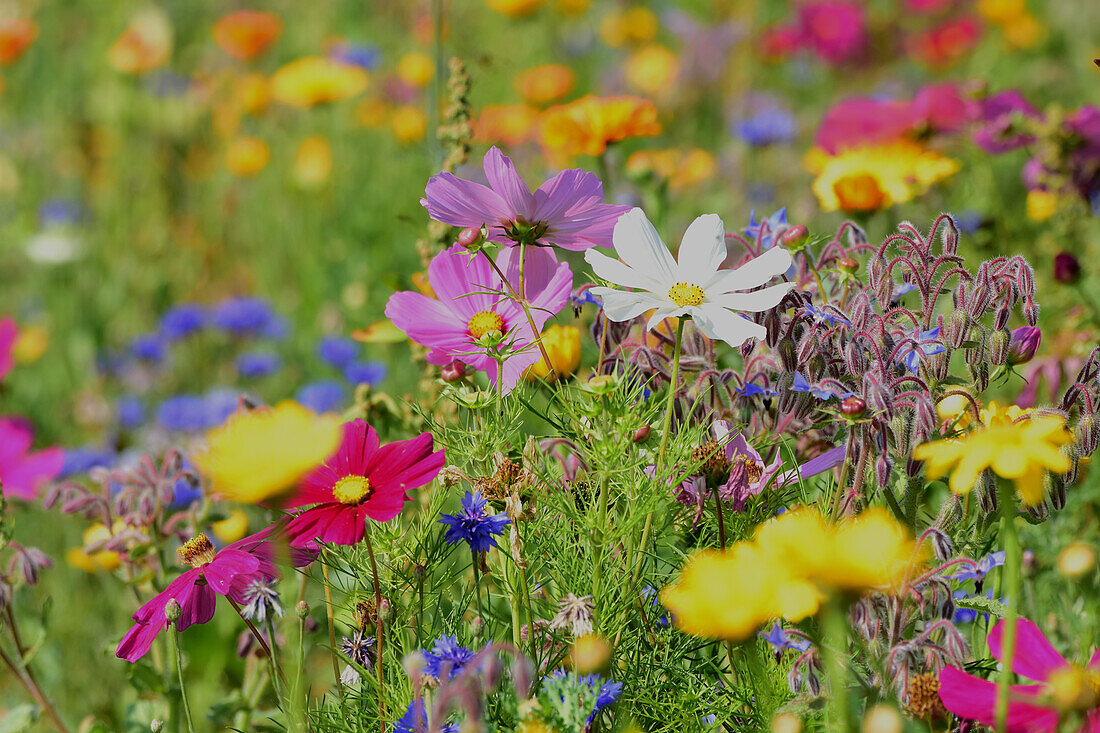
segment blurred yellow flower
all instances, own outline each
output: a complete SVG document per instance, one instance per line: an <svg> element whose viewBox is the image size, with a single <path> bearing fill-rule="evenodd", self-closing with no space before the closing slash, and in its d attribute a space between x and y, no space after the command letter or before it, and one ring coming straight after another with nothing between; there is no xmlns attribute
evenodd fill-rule
<svg viewBox="0 0 1100 733"><path fill-rule="evenodd" d="M243 538L248 530L248 518L244 511L234 508L225 519L213 523L211 529L216 538L224 544L229 544Z"/></svg>
<svg viewBox="0 0 1100 733"><path fill-rule="evenodd" d="M659 135L661 131L656 109L651 100L633 96L599 97L589 95L570 103L550 108L544 113L540 128L540 142L547 150L559 156L569 157L582 154L596 156L601 155L606 149L608 144L634 137Z"/></svg>
<svg viewBox="0 0 1100 733"><path fill-rule="evenodd" d="M372 324L364 328L352 332L351 337L356 340L365 343L400 343L406 340L407 336L401 331L389 320L384 320Z"/></svg>
<svg viewBox="0 0 1100 733"><path fill-rule="evenodd" d="M427 115L419 106L411 105L403 105L395 108L390 118L391 127L398 141L403 144L410 144L423 140L427 130Z"/></svg>
<svg viewBox="0 0 1100 733"><path fill-rule="evenodd" d="M716 170L716 163L712 154L699 148L688 150L667 149L659 150L640 150L630 155L625 164L627 172L633 176L642 177L652 174L667 182L670 190L676 191L712 178Z"/></svg>
<svg viewBox="0 0 1100 733"><path fill-rule="evenodd" d="M535 132L539 116L538 110L530 105L521 104L505 104L487 105L480 110L473 122L473 139L477 142L514 146L529 140Z"/></svg>
<svg viewBox="0 0 1100 733"><path fill-rule="evenodd" d="M517 18L525 17L532 14L544 4L545 0L486 0L486 5L491 9L497 12L510 17Z"/></svg>
<svg viewBox="0 0 1100 733"><path fill-rule="evenodd" d="M614 10L602 19L599 28L599 34L606 44L612 47L617 48L630 44L640 44L650 42L656 35L659 24L656 14L647 8L640 6L635 6L622 10Z"/></svg>
<svg viewBox="0 0 1100 733"><path fill-rule="evenodd" d="M771 724L771 733L801 733L802 729L801 719L797 715L787 712L779 712L773 718Z"/></svg>
<svg viewBox="0 0 1100 733"><path fill-rule="evenodd" d="M1013 480L1021 500L1028 506L1038 505L1044 497L1043 470L1062 473L1071 469L1071 461L1059 448L1072 442L1072 436L1065 428L1064 420L1059 416L1034 414L1018 422L994 422L953 438L919 445L913 452L913 458L926 461L926 472L929 478L937 478L950 472L949 486L955 494L965 494L975 486L982 471L988 468L1001 477Z"/></svg>
<svg viewBox="0 0 1100 733"><path fill-rule="evenodd" d="M261 138L245 136L233 139L228 144L226 150L226 166L230 172L239 177L249 177L255 175L265 168L270 158L269 146Z"/></svg>
<svg viewBox="0 0 1100 733"><path fill-rule="evenodd" d="M580 365L581 349L580 330L573 326L562 326L554 324L542 331L542 343L553 364L554 370L559 379L573 374ZM536 378L546 379L550 374L546 364L545 358L540 358L539 362L532 366L527 373L527 378L532 381Z"/></svg>
<svg viewBox="0 0 1100 733"><path fill-rule="evenodd" d="M649 44L631 54L625 64L625 75L627 83L636 91L655 96L668 91L674 83L679 72L679 60L674 52L661 44Z"/></svg>
<svg viewBox="0 0 1100 733"><path fill-rule="evenodd" d="M554 101L568 94L572 89L575 83L575 74L569 67L561 64L545 64L522 71L516 74L513 85L516 92L528 103L538 105L543 105Z"/></svg>
<svg viewBox="0 0 1100 733"><path fill-rule="evenodd" d="M83 548L92 544L107 541L113 536L111 531L102 523L95 523L84 532L82 546L70 548L66 553L66 560L70 565L86 572L93 573L100 571L113 571L121 565L118 552L104 550L90 553L86 553Z"/></svg>
<svg viewBox="0 0 1100 733"><path fill-rule="evenodd" d="M44 327L37 325L21 326L12 351L12 356L17 363L24 365L34 363L45 353L49 344L49 332Z"/></svg>
<svg viewBox="0 0 1100 733"><path fill-rule="evenodd" d="M424 88L434 76L435 66L431 57L423 52L411 52L405 54L399 59L396 71L398 76L401 80L418 88Z"/></svg>
<svg viewBox="0 0 1100 733"><path fill-rule="evenodd" d="M1035 47L1045 38L1047 29L1035 16L1025 13L1006 22L1001 26L1002 33L1009 46L1016 49L1029 49Z"/></svg>
<svg viewBox="0 0 1100 733"><path fill-rule="evenodd" d="M588 10L591 0L556 0L555 8L559 14L568 17L572 17L582 15Z"/></svg>
<svg viewBox="0 0 1100 733"><path fill-rule="evenodd" d="M0 18L0 66L7 66L18 60L38 36L38 27L34 20L16 17Z"/></svg>
<svg viewBox="0 0 1100 733"><path fill-rule="evenodd" d="M238 78L235 82L233 91L234 99L244 113L254 115L262 114L266 109L270 100L270 88L268 80L264 75L257 73L249 73Z"/></svg>
<svg viewBox="0 0 1100 733"><path fill-rule="evenodd" d="M957 162L909 141L896 141L890 143L853 148L831 155L820 149L813 149L807 154L805 163L809 171L818 175L811 187L824 211L842 210L849 212L872 212L909 200L936 182L952 175L960 168Z"/></svg>
<svg viewBox="0 0 1100 733"><path fill-rule="evenodd" d="M157 7L147 7L136 14L124 32L109 48L108 59L112 67L123 73L138 74L144 73L161 66L167 62L171 54L173 42L173 30L167 15Z"/></svg>
<svg viewBox="0 0 1100 733"><path fill-rule="evenodd" d="M988 20L997 23L1007 22L1027 13L1026 0L978 0L977 7L978 13Z"/></svg>
<svg viewBox="0 0 1100 733"><path fill-rule="evenodd" d="M1038 190L1032 190L1028 192L1026 199L1026 213L1029 219L1037 222L1041 222L1050 218L1056 211L1058 204L1058 197L1051 192Z"/></svg>
<svg viewBox="0 0 1100 733"><path fill-rule="evenodd" d="M314 189L322 187L329 179L333 165L331 146L325 137L317 135L307 137L300 145L295 156L293 171L295 182L301 187L307 189Z"/></svg>
<svg viewBox="0 0 1100 733"><path fill-rule="evenodd" d="M369 81L369 74L360 67L317 56L309 56L298 59L283 66L271 77L271 94L278 102L299 108L307 108L320 104L338 101L358 95L366 89Z"/></svg>
<svg viewBox="0 0 1100 733"><path fill-rule="evenodd" d="M384 126L389 110L387 103L379 97L370 96L358 102L355 112L356 120L365 127L378 128Z"/></svg>
<svg viewBox="0 0 1100 733"><path fill-rule="evenodd" d="M232 416L221 426L210 431L206 439L207 445L195 455L194 460L200 471L210 480L214 490L226 498L244 503L255 503L279 494L291 488L301 476L334 453L341 439L341 420L336 414L317 415L296 402L284 401L272 408L239 413Z"/></svg>
<svg viewBox="0 0 1100 733"><path fill-rule="evenodd" d="M611 646L605 638L596 634L587 634L576 639L570 650L570 661L572 668L581 674L600 671L607 665L611 655Z"/></svg>
<svg viewBox="0 0 1100 733"><path fill-rule="evenodd" d="M1057 564L1059 572L1070 578L1077 578L1087 573L1096 566L1096 553L1094 548L1083 542L1075 541L1063 549L1059 554Z"/></svg>
<svg viewBox="0 0 1100 733"><path fill-rule="evenodd" d="M265 52L280 36L283 24L281 18L272 12L242 10L229 13L221 17L213 26L212 33L216 43L229 55L240 60L248 60Z"/></svg>

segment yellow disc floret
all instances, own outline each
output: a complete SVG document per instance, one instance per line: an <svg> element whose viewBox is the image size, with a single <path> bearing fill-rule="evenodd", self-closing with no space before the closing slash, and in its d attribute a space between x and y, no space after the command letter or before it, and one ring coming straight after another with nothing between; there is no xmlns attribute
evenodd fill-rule
<svg viewBox="0 0 1100 733"><path fill-rule="evenodd" d="M215 549L208 537L203 533L199 533L180 546L176 552L180 562L197 568L212 561L215 555Z"/></svg>
<svg viewBox="0 0 1100 733"><path fill-rule="evenodd" d="M677 282L669 289L668 294L669 299L679 307L697 306L704 300L705 294L702 288L695 284L683 282Z"/></svg>
<svg viewBox="0 0 1100 733"><path fill-rule="evenodd" d="M471 336L476 340L488 333L495 331L503 333L505 324L503 318L498 314L493 311L485 310L477 313L471 317L468 323L468 330Z"/></svg>
<svg viewBox="0 0 1100 733"><path fill-rule="evenodd" d="M358 504L367 499L373 494L373 489L368 478L360 475L349 475L342 478L334 485L332 490L334 498L340 503L352 505Z"/></svg>

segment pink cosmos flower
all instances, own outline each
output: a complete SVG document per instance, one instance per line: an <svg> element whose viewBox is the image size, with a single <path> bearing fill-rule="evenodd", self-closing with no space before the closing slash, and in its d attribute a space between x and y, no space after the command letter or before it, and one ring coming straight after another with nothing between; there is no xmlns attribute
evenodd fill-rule
<svg viewBox="0 0 1100 733"><path fill-rule="evenodd" d="M13 350L17 338L18 330L15 322L11 317L6 317L0 320L0 380L1 382L14 365Z"/></svg>
<svg viewBox="0 0 1100 733"><path fill-rule="evenodd" d="M421 203L433 219L459 227L487 227L489 240L508 244L523 241L529 244L555 245L570 250L579 251L598 246L610 246L613 227L619 216L630 209L626 206L603 204L602 182L594 175L579 169L565 170L545 182L533 194L520 177L511 160L494 146L484 155L483 168L490 187L459 178L448 172L439 173L429 180Z"/></svg>
<svg viewBox="0 0 1100 733"><path fill-rule="evenodd" d="M164 611L167 602L174 599L181 607L181 615L175 623L181 632L191 625L207 623L213 617L216 605L216 595L228 596L238 603L244 602L244 591L253 580L272 580L276 573L269 540L271 527L261 532L233 543L216 552L210 540L202 533L184 543L177 551L180 561L192 568L169 583L167 587L136 611L132 618L136 622L121 640L116 651L117 657L134 663L147 653L157 635L169 625Z"/></svg>
<svg viewBox="0 0 1100 733"><path fill-rule="evenodd" d="M843 100L829 110L823 117L815 137L815 144L834 154L844 149L893 140L909 135L920 121L912 104L906 101L858 97Z"/></svg>
<svg viewBox="0 0 1100 733"><path fill-rule="evenodd" d="M981 105L955 83L927 85L919 89L912 103L915 115L932 131L948 133L958 131L978 118L981 113Z"/></svg>
<svg viewBox="0 0 1100 733"><path fill-rule="evenodd" d="M868 41L864 11L857 3L840 0L819 0L802 4L798 14L798 24L803 40L825 61L837 65L855 61L866 49Z"/></svg>
<svg viewBox="0 0 1100 733"><path fill-rule="evenodd" d="M434 479L444 464L444 450L434 451L432 434L424 433L414 438L381 446L377 433L361 418L344 425L343 440L335 455L303 478L299 491L287 504L291 507L314 505L290 521L286 530L291 547L317 548L316 540L343 545L353 545L364 539L366 518L381 522L389 521L398 516L405 502L413 500L406 491L425 485Z"/></svg>
<svg viewBox="0 0 1100 733"><path fill-rule="evenodd" d="M1063 658L1034 623L1025 619L1018 619L1016 624L1017 638L1012 663L1012 672L1041 684L1012 685L1005 729L1010 733L1055 733L1059 728L1059 711L1046 706L1055 703L1049 696L1061 690L1071 690L1077 685L1086 692L1100 673L1100 649L1093 655L1086 669L1076 668ZM968 674L955 667L946 667L941 671L939 695L948 710L964 719L977 721L991 728L996 723L997 683ZM1001 619L988 634L989 649L999 662L1002 658L1002 638L1005 622ZM1100 733L1100 710L1092 700L1087 711L1087 723L1079 732ZM1061 701L1072 705L1075 701Z"/></svg>
<svg viewBox="0 0 1100 733"><path fill-rule="evenodd" d="M34 499L40 486L58 475L64 463L64 452L60 447L54 447L31 453L28 452L33 442L33 429L26 421L16 418L0 418L0 489L6 497L15 497L29 501Z"/></svg>
<svg viewBox="0 0 1100 733"><path fill-rule="evenodd" d="M429 282L438 299L430 298L418 292L402 291L390 297L385 310L385 315L414 341L431 349L426 359L434 365L444 365L457 359L472 367L485 371L493 383L502 378L504 391L512 390L527 369L540 360L539 350L533 346L534 335L521 307L504 293L507 289L482 252L472 257L462 247L455 245L435 256L428 268ZM526 252L525 275L525 296L530 303L535 327L541 330L547 320L565 307L572 285L572 274L567 263L558 263L551 250L533 246ZM503 375L498 375L498 362L474 341L493 331L499 331L513 347L504 364ZM497 256L497 264L515 290L519 292L519 248L506 248Z"/></svg>

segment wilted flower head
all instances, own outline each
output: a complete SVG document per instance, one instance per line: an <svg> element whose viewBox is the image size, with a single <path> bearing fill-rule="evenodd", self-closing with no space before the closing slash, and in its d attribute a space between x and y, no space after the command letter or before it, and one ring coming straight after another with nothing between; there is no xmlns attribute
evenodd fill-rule
<svg viewBox="0 0 1100 733"><path fill-rule="evenodd" d="M550 629L569 629L571 634L576 637L582 637L592 633L593 629L592 623L593 611L592 596L588 595L579 597L569 592L559 603L559 611L551 623Z"/></svg>

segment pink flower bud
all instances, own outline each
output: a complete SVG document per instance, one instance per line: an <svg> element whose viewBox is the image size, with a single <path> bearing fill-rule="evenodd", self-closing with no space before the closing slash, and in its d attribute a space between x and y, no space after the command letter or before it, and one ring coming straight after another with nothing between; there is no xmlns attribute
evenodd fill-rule
<svg viewBox="0 0 1100 733"><path fill-rule="evenodd" d="M453 360L441 368L441 377L445 382L452 383L459 381L465 377L466 373L466 365L462 362L458 360Z"/></svg>
<svg viewBox="0 0 1100 733"><path fill-rule="evenodd" d="M808 229L803 225L794 225L787 228L778 238L780 244L789 247L798 245L805 241L808 236Z"/></svg>
<svg viewBox="0 0 1100 733"><path fill-rule="evenodd" d="M1007 362L1013 366L1027 363L1034 357L1041 342L1041 333L1039 327L1029 326L1023 326L1012 331L1008 351Z"/></svg>
<svg viewBox="0 0 1100 733"><path fill-rule="evenodd" d="M466 227L460 231L456 239L457 243L463 247L468 249L472 249L480 245L484 240L482 228L477 227Z"/></svg>
<svg viewBox="0 0 1100 733"><path fill-rule="evenodd" d="M648 425L644 425L635 431L632 440L635 443L640 443L644 442L649 438L651 431L651 427Z"/></svg>

